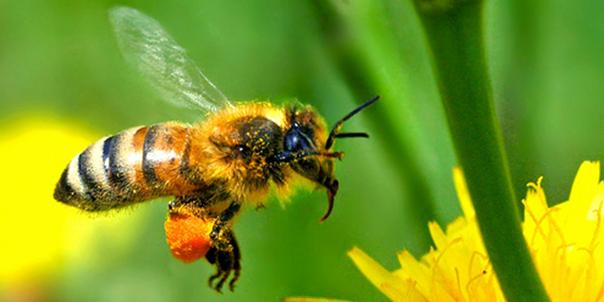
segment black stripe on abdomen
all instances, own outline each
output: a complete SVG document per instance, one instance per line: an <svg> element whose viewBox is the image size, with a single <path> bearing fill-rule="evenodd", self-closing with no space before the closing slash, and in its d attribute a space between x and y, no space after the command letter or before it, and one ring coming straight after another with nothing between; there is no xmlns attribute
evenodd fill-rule
<svg viewBox="0 0 604 302"><path fill-rule="evenodd" d="M128 187L129 181L128 175L126 170L127 168L121 160L120 155L120 150L125 147L122 146L128 132L123 132L110 138L109 142L106 141L108 154L108 177L110 186L114 189L121 193ZM105 157L105 143L104 146L104 152L103 157Z"/></svg>
<svg viewBox="0 0 604 302"><path fill-rule="evenodd" d="M142 166L143 174L149 188L155 187L158 181L157 175L155 171L155 160L149 156L153 151L158 132L161 126L159 125L154 125L149 128L146 134L144 139L143 150L143 157Z"/></svg>
<svg viewBox="0 0 604 302"><path fill-rule="evenodd" d="M63 170L60 179L55 188L54 194L53 196L55 200L68 204L72 201L77 198L77 194L74 190L69 183L67 175L68 175L69 168L68 167Z"/></svg>
<svg viewBox="0 0 604 302"><path fill-rule="evenodd" d="M194 172L189 163L191 152L191 138L189 130L187 128L187 133L183 153L181 157L181 161L179 169L180 174L189 182L192 184L203 184L194 174Z"/></svg>
<svg viewBox="0 0 604 302"><path fill-rule="evenodd" d="M86 199L93 201L95 201L101 197L102 193L102 189L96 179L92 171L91 156L91 146L83 152L79 154L78 165L78 173L83 186L85 191Z"/></svg>

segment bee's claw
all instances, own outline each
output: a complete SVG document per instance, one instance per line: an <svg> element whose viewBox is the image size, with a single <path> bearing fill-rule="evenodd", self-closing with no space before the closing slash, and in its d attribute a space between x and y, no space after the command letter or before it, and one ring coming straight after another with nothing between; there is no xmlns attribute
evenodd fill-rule
<svg viewBox="0 0 604 302"><path fill-rule="evenodd" d="M220 287L218 282L215 286L214 284L214 280L216 280L219 276L219 274L216 274L211 277L210 276L209 283L208 281L210 287L212 288L217 292L222 294L221 288L221 284Z"/></svg>
<svg viewBox="0 0 604 302"><path fill-rule="evenodd" d="M222 275L214 287L214 288L218 293L222 293L222 291L221 291L224 284L224 283L228 277L228 274L229 276L230 272L223 272Z"/></svg>

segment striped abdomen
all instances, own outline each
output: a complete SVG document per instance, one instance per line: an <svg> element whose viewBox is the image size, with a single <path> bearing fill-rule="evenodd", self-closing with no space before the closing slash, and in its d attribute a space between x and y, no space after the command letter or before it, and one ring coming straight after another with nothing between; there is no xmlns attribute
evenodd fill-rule
<svg viewBox="0 0 604 302"><path fill-rule="evenodd" d="M164 123L148 127L138 127L127 130L115 135L101 139L73 158L62 174L61 178L55 189L54 197L59 201L89 211L101 211L125 206L138 202L161 196L181 195L196 188L188 165L190 146L191 128L185 125L176 123Z"/></svg>

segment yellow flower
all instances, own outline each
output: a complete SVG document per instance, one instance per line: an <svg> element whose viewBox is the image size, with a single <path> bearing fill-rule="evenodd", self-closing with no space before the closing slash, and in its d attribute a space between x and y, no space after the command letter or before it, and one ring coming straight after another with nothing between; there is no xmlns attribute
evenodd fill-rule
<svg viewBox="0 0 604 302"><path fill-rule="evenodd" d="M129 239L142 215L128 215L124 219L106 216L94 217L53 200L54 187L69 160L98 138L82 130L79 126L45 118L35 117L1 125L0 134L0 157L2 161L0 180L2 198L0 205L0 288L25 286L49 278L48 274L65 265L74 264L80 267L96 263L94 245L95 239L110 238L111 246L116 253L128 246Z"/></svg>
<svg viewBox="0 0 604 302"><path fill-rule="evenodd" d="M541 178L535 183L530 183L524 203L525 207L523 232L540 276L552 301L604 301L604 233L601 229L604 199L604 183L600 181L600 162L584 162L576 175L568 201L548 208L544 191L541 186ZM406 251L401 252L398 257L401 267L391 273L356 247L349 251L349 255L367 278L392 301L505 301L480 236L473 208L461 170L456 168L453 173L457 192L464 214L448 225L445 232L435 223L430 223L429 227L435 246L419 261Z"/></svg>

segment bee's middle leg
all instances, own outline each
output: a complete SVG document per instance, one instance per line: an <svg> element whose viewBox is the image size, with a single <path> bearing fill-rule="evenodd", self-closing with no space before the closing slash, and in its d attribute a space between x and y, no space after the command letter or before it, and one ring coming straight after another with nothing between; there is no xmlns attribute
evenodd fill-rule
<svg viewBox="0 0 604 302"><path fill-rule="evenodd" d="M226 251L230 251L233 249L233 245L231 243L232 239L231 239L229 222L237 213L241 207L241 203L234 201L223 211L218 215L214 223L212 230L210 234L210 238L212 242L213 247L215 247L219 250Z"/></svg>

